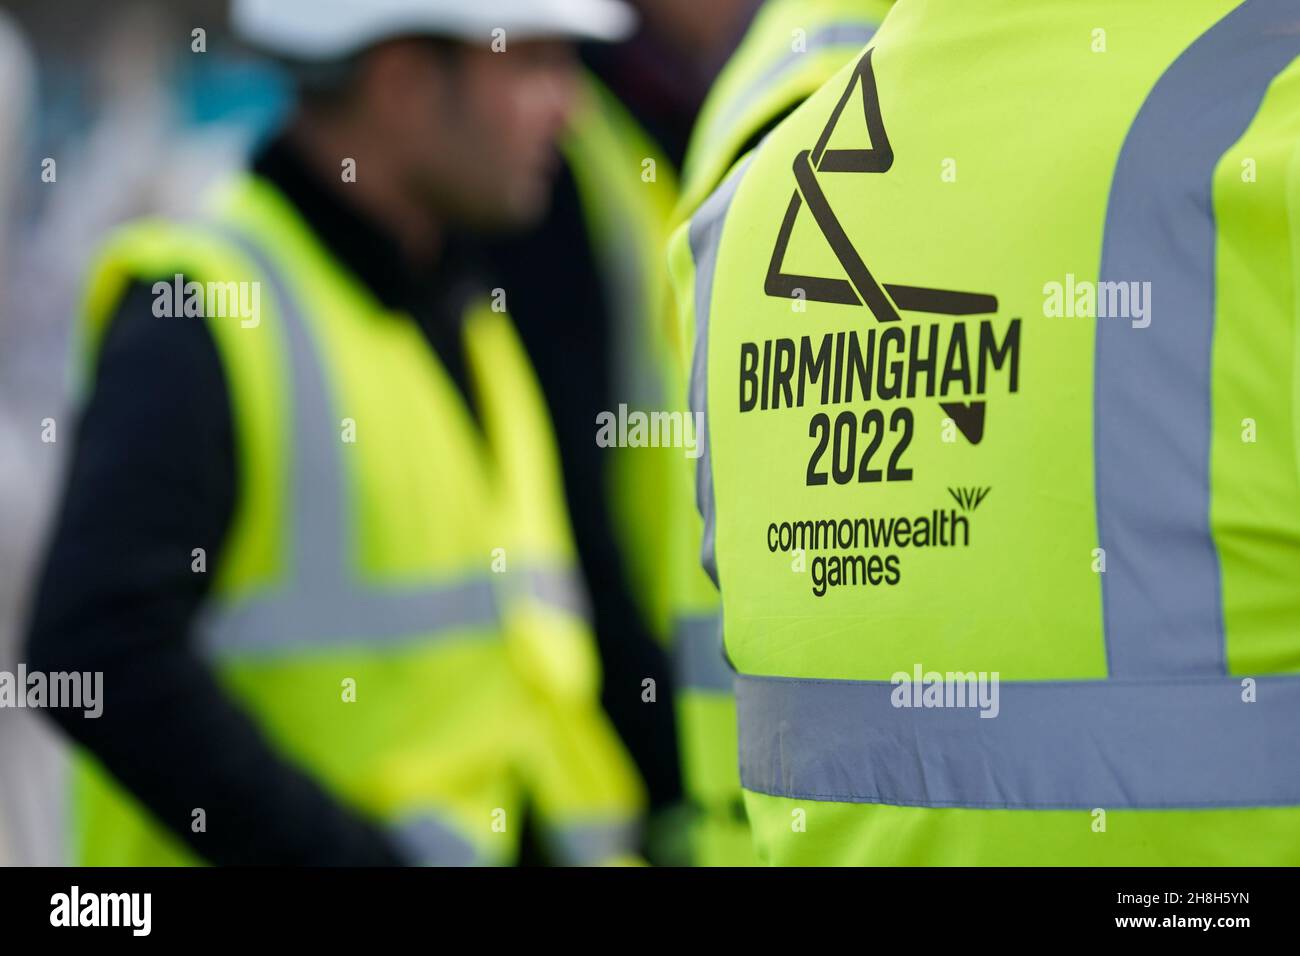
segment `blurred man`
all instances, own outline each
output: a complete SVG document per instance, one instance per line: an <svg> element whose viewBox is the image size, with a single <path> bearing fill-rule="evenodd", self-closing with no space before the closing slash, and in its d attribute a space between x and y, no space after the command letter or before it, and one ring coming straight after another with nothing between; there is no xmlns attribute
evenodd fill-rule
<svg viewBox="0 0 1300 956"><path fill-rule="evenodd" d="M613 0L486 0L469 7L451 0L238 0L234 25L248 40L285 60L299 81L299 101L287 125L195 223L138 222L111 240L88 285L84 339L88 393L69 480L32 623L29 668L41 671L102 671L105 701L100 719L54 711L86 752L73 786L75 860L85 863L251 862L292 864L501 863L516 859L525 812L536 819L552 862L616 861L634 848L642 787L598 705L599 681L547 412L501 299L480 285L463 233L526 226L544 213L560 135L573 105L576 76L567 38L615 39L630 28L631 12Z"/></svg>
<svg viewBox="0 0 1300 956"><path fill-rule="evenodd" d="M664 250L676 191L674 168L615 97L595 76L584 70L573 115L562 141L563 160L550 213L535 229L492 242L488 250L494 281L502 288L542 386L555 426L578 553L592 594L593 622L603 668L602 702L646 780L652 811L676 805L680 798L669 673L661 644L664 597L660 584L666 559L654 533L664 525L656 515L658 449L607 448L596 440L598 415L609 408L661 408L662 395L645 387L655 368L657 320L666 286ZM628 481L639 482L640 496L621 494ZM654 681L654 699L646 701L646 680Z"/></svg>
<svg viewBox="0 0 1300 956"><path fill-rule="evenodd" d="M689 17L677 0L640 0L645 29L627 43L589 47L579 100L562 145L564 165L557 180L551 212L537 228L492 244L492 262L539 377L555 422L579 555L593 594L593 615L605 679L601 699L645 778L654 818L656 858L669 863L680 858L681 788L670 665L667 659L669 575L667 491L690 450L677 447L618 446L598 437L598 423L622 409L634 415L665 411L685 416L684 392L666 393L661 374L671 355L663 326L668 287L664 252L677 196L676 163L705 83L704 68L730 40L752 0L718 0Z"/></svg>
<svg viewBox="0 0 1300 956"><path fill-rule="evenodd" d="M707 567L721 591L726 649L735 668L741 783L760 854L777 864L1294 864L1300 861L1300 486L1297 480L1294 142L1300 107L1300 33L1290 0L1190 0L1174 7L1122 1L946 4L899 0L867 49L795 111L725 180L673 239L679 303L695 332L692 396L708 420L699 484Z"/></svg>

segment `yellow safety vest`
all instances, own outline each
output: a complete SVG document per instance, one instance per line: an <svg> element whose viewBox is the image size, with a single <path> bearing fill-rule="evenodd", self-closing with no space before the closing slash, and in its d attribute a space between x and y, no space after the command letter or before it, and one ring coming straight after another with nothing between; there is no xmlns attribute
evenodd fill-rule
<svg viewBox="0 0 1300 956"><path fill-rule="evenodd" d="M238 506L197 637L223 683L275 745L346 802L382 821L413 857L431 863L508 863L516 858L524 802L535 808L557 863L614 861L633 850L643 796L640 781L598 706L599 666L584 617L586 598L577 574L550 423L528 362L507 316L482 303L465 315L463 343L484 428L478 430L456 388L409 316L391 313L333 259L282 195L266 181L246 175L219 194L202 224L146 222L126 227L111 239L91 278L86 307L86 358L91 369L106 324L129 282L176 274L234 295L242 282L259 291L259 321L208 314L230 391L237 453ZM87 756L75 773L75 860L87 864L163 864L193 862L192 857ZM214 840L224 821L206 821Z"/></svg>
<svg viewBox="0 0 1300 956"><path fill-rule="evenodd" d="M613 406L608 412L617 417L623 405L626 413L684 410L684 399L674 405L662 379L672 353L662 325L669 293L665 252L677 193L676 174L672 164L611 92L591 74L585 74L581 100L561 147L574 178L596 261L606 288L613 327ZM663 641L668 633L668 528L658 507L679 449L625 446L608 449L613 530L631 579L635 599L650 632Z"/></svg>
<svg viewBox="0 0 1300 956"><path fill-rule="evenodd" d="M1176 5L1097 2L900 3L868 48L798 109L732 172L673 239L679 305L694 333L693 402L707 414L708 450L700 471L707 560L722 595L726 650L735 667L741 784L761 855L788 864L1294 864L1300 861L1300 523L1294 151L1300 114L1300 33L1292 0L1188 0Z"/></svg>

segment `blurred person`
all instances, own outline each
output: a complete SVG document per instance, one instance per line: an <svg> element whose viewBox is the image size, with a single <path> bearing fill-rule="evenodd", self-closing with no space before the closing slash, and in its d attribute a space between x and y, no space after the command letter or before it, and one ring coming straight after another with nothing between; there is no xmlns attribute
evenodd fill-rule
<svg viewBox="0 0 1300 956"><path fill-rule="evenodd" d="M452 0L236 0L233 24L248 41L284 60L298 81L299 99L284 129L189 222L140 221L111 238L87 285L82 357L86 389L73 460L32 618L28 665L35 671L102 671L105 703L99 719L50 711L82 748L73 787L73 860L82 863L466 864L517 860L525 817L534 821L548 862L593 864L631 858L643 786L598 705L599 676L547 412L510 319L479 277L470 233L527 226L545 212L558 137L573 107L576 76L569 41L624 36L633 15L615 0L486 0L469 8Z"/></svg>
<svg viewBox="0 0 1300 956"><path fill-rule="evenodd" d="M706 569L720 588L726 651L735 669L741 785L760 856L771 863L802 865L1293 865L1300 861L1300 483L1297 479L1294 147L1300 107L1300 22L1291 0L1191 0L1175 5L1124 2L950 3L898 0L868 47L779 124L673 235L672 264L683 323L693 331L692 404L706 413L707 441L698 476Z"/></svg>
<svg viewBox="0 0 1300 956"><path fill-rule="evenodd" d="M614 94L678 169L700 106L726 60L741 38L762 0L713 0L705 5L689 0L629 0L640 16L642 27L630 41L621 44L585 45L582 52L586 64Z"/></svg>
<svg viewBox="0 0 1300 956"><path fill-rule="evenodd" d="M864 47L892 6L892 0L768 0L759 9L743 40L721 71L699 113L683 163L682 191L673 222L686 221L739 158ZM703 528L694 499L694 460L675 470L670 512L671 598L674 655L678 663L677 704L685 783L692 807L691 829L693 856L702 865L744 865L758 863L745 813L736 760L736 716L731 673L724 659L718 592L699 563ZM670 394L685 397L689 355L675 317L665 331L673 361L668 372Z"/></svg>
<svg viewBox="0 0 1300 956"><path fill-rule="evenodd" d="M579 555L593 594L594 621L605 678L601 699L646 780L654 823L656 860L678 862L681 789L670 666L665 654L669 631L667 532L662 505L683 448L609 447L597 437L602 416L686 410L664 391L660 370L669 357L662 325L668 286L664 251L677 194L676 162L703 86L700 64L715 61L718 48L731 41L736 22L748 12L750 0L712 3L706 16L682 17L674 3L646 0L637 5L647 28L627 43L587 48L579 101L562 144L563 159L548 216L536 228L492 244L492 262L541 382L555 423Z"/></svg>
<svg viewBox="0 0 1300 956"><path fill-rule="evenodd" d="M553 419L579 558L592 594L593 625L602 660L602 703L640 769L654 813L677 806L681 797L671 700L671 678L661 643L664 629L663 553L656 510L662 459L671 449L609 448L597 438L599 416L609 408L657 409L664 406L652 374L661 344L654 332L665 289L663 255L677 190L673 165L598 77L583 70L574 113L562 140L562 164L548 217L532 231L492 243L488 255L538 375ZM654 681L649 700L645 681Z"/></svg>

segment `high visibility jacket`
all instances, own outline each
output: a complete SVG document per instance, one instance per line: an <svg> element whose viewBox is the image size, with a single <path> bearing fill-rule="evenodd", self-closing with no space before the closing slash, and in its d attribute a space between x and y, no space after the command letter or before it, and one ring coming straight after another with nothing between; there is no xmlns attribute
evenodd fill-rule
<svg viewBox="0 0 1300 956"><path fill-rule="evenodd" d="M894 0L765 0L741 42L719 74L699 112L683 163L680 209L688 216L714 189L737 158L765 131L824 83L871 39Z"/></svg>
<svg viewBox="0 0 1300 956"><path fill-rule="evenodd" d="M702 107L684 160L682 196L674 219L686 220L717 185L737 158L765 132L861 51L892 4L892 0L769 0L760 9L743 41L721 72ZM751 865L757 862L743 805L736 759L736 719L731 674L723 658L718 592L699 564L703 528L695 502L693 459L675 470L673 504L673 638L678 666L678 705L684 781L695 812L691 840L696 861L702 865ZM673 396L686 394L684 340L675 321L669 327L678 361L672 379Z"/></svg>
<svg viewBox="0 0 1300 956"><path fill-rule="evenodd" d="M285 198L265 180L246 175L215 199L206 222L184 225L150 222L128 226L110 241L89 285L86 331L90 367L108 318L130 281L178 274L230 296L251 288L261 305L258 320L222 315L210 291L206 319L175 318L158 321L207 321L230 389L238 465L237 509L203 617L200 643L223 682L272 742L346 802L383 821L413 858L432 863L507 863L516 857L524 801L534 807L559 863L612 861L633 847L642 786L598 705L598 664L586 622L549 420L526 357L508 318L485 301L465 314L463 344L483 427L478 429L455 386L410 317L386 311L321 245ZM83 758L75 780L76 859L84 864L161 864L189 862L191 857L88 758Z"/></svg>
<svg viewBox="0 0 1300 956"><path fill-rule="evenodd" d="M673 353L662 325L670 295L665 256L677 194L677 179L673 165L611 92L592 75L585 73L580 102L561 145L573 176L608 300L608 312L613 323L611 360L615 417L623 404L627 412L684 411L685 401L668 398L663 376ZM668 530L659 505L681 452L671 447L622 446L607 449L612 526L646 627L662 641L668 633Z"/></svg>
<svg viewBox="0 0 1300 956"><path fill-rule="evenodd" d="M672 242L673 271L694 334L693 399L706 414L708 446L699 473L708 567L721 587L726 649L736 670L741 784L761 855L783 864L1184 864L1300 862L1300 383L1296 362L1296 181L1292 159L1300 115L1300 33L1290 0L1189 0L1181 4L899 2L868 49L800 107L727 177Z"/></svg>

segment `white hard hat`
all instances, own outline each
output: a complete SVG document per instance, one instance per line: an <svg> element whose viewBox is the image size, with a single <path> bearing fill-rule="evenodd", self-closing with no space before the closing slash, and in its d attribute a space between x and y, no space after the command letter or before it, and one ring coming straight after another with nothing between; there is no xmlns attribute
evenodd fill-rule
<svg viewBox="0 0 1300 956"><path fill-rule="evenodd" d="M245 40L265 50L298 60L317 61L343 58L383 40L409 34L425 34L488 44L498 28L505 30L506 41L545 38L619 40L630 34L637 20L634 11L621 0L233 0L232 25Z"/></svg>

